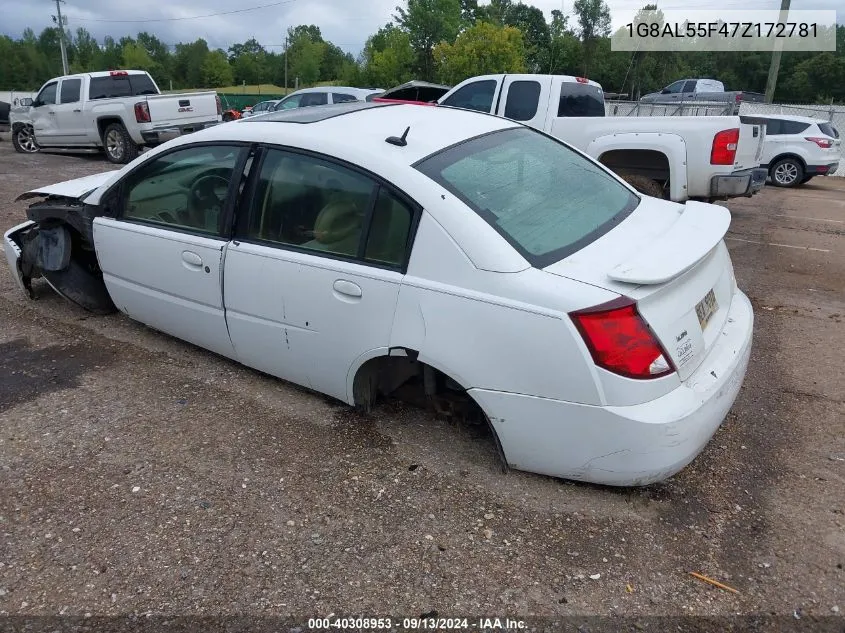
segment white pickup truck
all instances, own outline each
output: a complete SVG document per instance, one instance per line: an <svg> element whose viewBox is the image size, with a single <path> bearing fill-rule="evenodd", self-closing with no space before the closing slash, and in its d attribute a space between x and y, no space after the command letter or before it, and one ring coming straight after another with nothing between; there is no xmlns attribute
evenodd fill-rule
<svg viewBox="0 0 845 633"><path fill-rule="evenodd" d="M51 79L43 85L34 99L23 99L11 115L12 140L16 151L27 153L39 151L92 152L104 151L109 161L119 164L128 163L137 156L141 147L157 145L177 136L220 123L222 118L222 106L218 95L213 91L163 95L148 72L137 70L120 70L69 75Z"/></svg>
<svg viewBox="0 0 845 633"><path fill-rule="evenodd" d="M603 89L598 83L581 77L531 74L496 74L473 77L462 82L438 99L437 105L472 109L516 120L559 138L610 168L642 193L681 202L691 199L711 201L740 196L751 196L763 187L767 178L766 170L759 168L765 132L765 125L743 122L736 116L606 117Z"/></svg>

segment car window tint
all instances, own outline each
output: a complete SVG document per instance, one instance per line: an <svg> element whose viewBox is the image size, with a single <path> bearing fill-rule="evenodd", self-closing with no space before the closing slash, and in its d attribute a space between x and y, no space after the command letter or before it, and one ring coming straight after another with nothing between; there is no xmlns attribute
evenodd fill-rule
<svg viewBox="0 0 845 633"><path fill-rule="evenodd" d="M531 120L536 115L538 108L541 89L540 83L536 81L513 81L508 88L508 93L504 116L518 121L524 121Z"/></svg>
<svg viewBox="0 0 845 633"><path fill-rule="evenodd" d="M532 129L523 127L486 134L442 151L419 164L417 168L460 198L492 226L534 266L544 267L583 247L609 231L636 208L639 199L614 176L562 143Z"/></svg>
<svg viewBox="0 0 845 633"><path fill-rule="evenodd" d="M301 94L299 95L294 95L287 98L282 101L277 105L276 110L283 110L295 108L299 107L300 101L303 95Z"/></svg>
<svg viewBox="0 0 845 633"><path fill-rule="evenodd" d="M240 147L224 146L196 146L171 152L154 159L129 176L122 218L182 230L186 230L206 234L219 234L223 211L230 181L241 151Z"/></svg>
<svg viewBox="0 0 845 633"><path fill-rule="evenodd" d="M690 80L685 82L685 84L683 88L683 92L687 93L688 92L694 92L695 90L696 84L696 80Z"/></svg>
<svg viewBox="0 0 845 633"><path fill-rule="evenodd" d="M483 80L470 83L464 86L442 102L442 105L475 110L489 113L492 108L493 100L497 84L496 80Z"/></svg>
<svg viewBox="0 0 845 633"><path fill-rule="evenodd" d="M37 97L38 101L44 104L55 104L56 100L57 90L57 82L52 82L44 87L41 92Z"/></svg>
<svg viewBox="0 0 845 633"><path fill-rule="evenodd" d="M333 97L333 103L341 103L346 102L357 101L358 99L353 95L345 93L332 93Z"/></svg>
<svg viewBox="0 0 845 633"><path fill-rule="evenodd" d="M839 134L837 129L832 125L828 123L819 123L818 127L821 132L826 135L835 138L839 138Z"/></svg>
<svg viewBox="0 0 845 633"><path fill-rule="evenodd" d="M74 103L80 101L81 82L81 78L75 78L71 79L64 79L61 84L60 101L61 104L70 103Z"/></svg>
<svg viewBox="0 0 845 633"><path fill-rule="evenodd" d="M766 135L777 135L782 133L782 121L777 119L768 119L766 122Z"/></svg>
<svg viewBox="0 0 845 633"><path fill-rule="evenodd" d="M137 74L133 75L128 75L133 96L151 95L158 94L155 84L149 76L145 74Z"/></svg>
<svg viewBox="0 0 845 633"><path fill-rule="evenodd" d="M89 99L100 99L131 96L132 92L128 76L105 76L91 78L89 89Z"/></svg>
<svg viewBox="0 0 845 633"><path fill-rule="evenodd" d="M664 89L664 93L672 94L681 92L685 83L684 79L673 83Z"/></svg>
<svg viewBox="0 0 845 633"><path fill-rule="evenodd" d="M573 82L562 82L557 117L584 117L605 116L604 95L598 86Z"/></svg>
<svg viewBox="0 0 845 633"><path fill-rule="evenodd" d="M809 128L811 124L810 123L784 120L782 123L782 134L799 134L803 132Z"/></svg>
<svg viewBox="0 0 845 633"><path fill-rule="evenodd" d="M263 163L254 196L246 237L259 240L351 257L357 257L365 218L375 184L372 180L352 170L318 158L273 149L269 151Z"/></svg>
<svg viewBox="0 0 845 633"><path fill-rule="evenodd" d="M365 259L377 263L400 266L404 263L408 245L408 240L412 223L413 211L388 190L381 188L374 209L365 251Z"/></svg>
<svg viewBox="0 0 845 633"><path fill-rule="evenodd" d="M313 93L307 93L303 94L299 104L302 107L325 105L328 103L328 92L315 92Z"/></svg>

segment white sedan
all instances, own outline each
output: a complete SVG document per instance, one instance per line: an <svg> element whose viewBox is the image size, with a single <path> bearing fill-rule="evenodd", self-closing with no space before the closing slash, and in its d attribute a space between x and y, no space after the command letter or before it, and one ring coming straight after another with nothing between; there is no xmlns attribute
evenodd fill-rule
<svg viewBox="0 0 845 633"><path fill-rule="evenodd" d="M29 220L5 233L5 253L22 289L32 292L31 280L41 276L62 296L98 313L117 309L142 323L262 371L364 408L409 382L439 406L464 402L486 418L509 467L571 479L621 486L643 485L672 476L696 457L722 423L743 383L751 348L753 313L749 300L737 286L724 238L731 216L722 206L691 202L684 205L640 195L603 166L556 139L506 119L448 107L358 102L272 113L203 130L159 146L116 171L33 190L20 197L47 198L29 207Z"/></svg>

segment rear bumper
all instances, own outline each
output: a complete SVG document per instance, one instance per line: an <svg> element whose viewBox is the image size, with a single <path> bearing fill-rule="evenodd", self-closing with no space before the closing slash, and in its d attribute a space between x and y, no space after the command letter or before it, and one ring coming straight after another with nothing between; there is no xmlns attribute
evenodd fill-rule
<svg viewBox="0 0 845 633"><path fill-rule="evenodd" d="M807 165L805 172L808 175L826 175L831 174L837 171L839 167L839 162L838 161L830 163L815 165Z"/></svg>
<svg viewBox="0 0 845 633"><path fill-rule="evenodd" d="M765 168L757 167L748 169L736 171L729 174L712 176L710 186L710 197L717 198L751 196L761 190L765 184L768 173Z"/></svg>
<svg viewBox="0 0 845 633"><path fill-rule="evenodd" d="M742 291L736 290L717 344L690 377L669 393L655 400L632 406L593 406L516 394L477 389L469 391L489 417L498 437L508 463L514 468L563 478L617 486L640 486L666 479L684 468L703 450L725 418L736 399L745 376L751 351L754 315L750 302Z"/></svg>
<svg viewBox="0 0 845 633"><path fill-rule="evenodd" d="M210 121L158 128L154 128L150 130L142 131L141 135L144 145L151 146L159 145L175 138L217 125L222 122L218 120Z"/></svg>

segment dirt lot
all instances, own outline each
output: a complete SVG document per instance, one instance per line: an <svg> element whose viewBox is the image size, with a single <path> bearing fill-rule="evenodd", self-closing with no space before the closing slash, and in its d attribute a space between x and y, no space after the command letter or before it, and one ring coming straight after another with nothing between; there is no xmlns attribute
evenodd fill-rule
<svg viewBox="0 0 845 633"><path fill-rule="evenodd" d="M641 617L636 630L669 630L666 623L645 616L778 615L778 626L807 625L806 630L842 630L845 605L845 392L841 359L845 344L845 179L818 178L799 190L766 189L758 197L729 202L734 218L728 240L740 285L754 301L756 320L754 349L746 382L731 415L698 460L671 480L642 490L608 489L515 472L501 474L488 439L407 406L385 406L366 419L337 404L147 329L121 316L91 317L40 285L36 302L18 292L4 263L0 269L0 615L104 616L126 614L289 616L303 629L309 617L341 614L403 617L435 612L442 617L609 615ZM28 188L113 168L98 157L15 154L7 141L0 141L0 231L25 219L25 205L12 200ZM688 575L694 570L738 589L736 594L710 586ZM712 620L713 630L726 630L726 621ZM614 618L614 631L631 621Z"/></svg>

